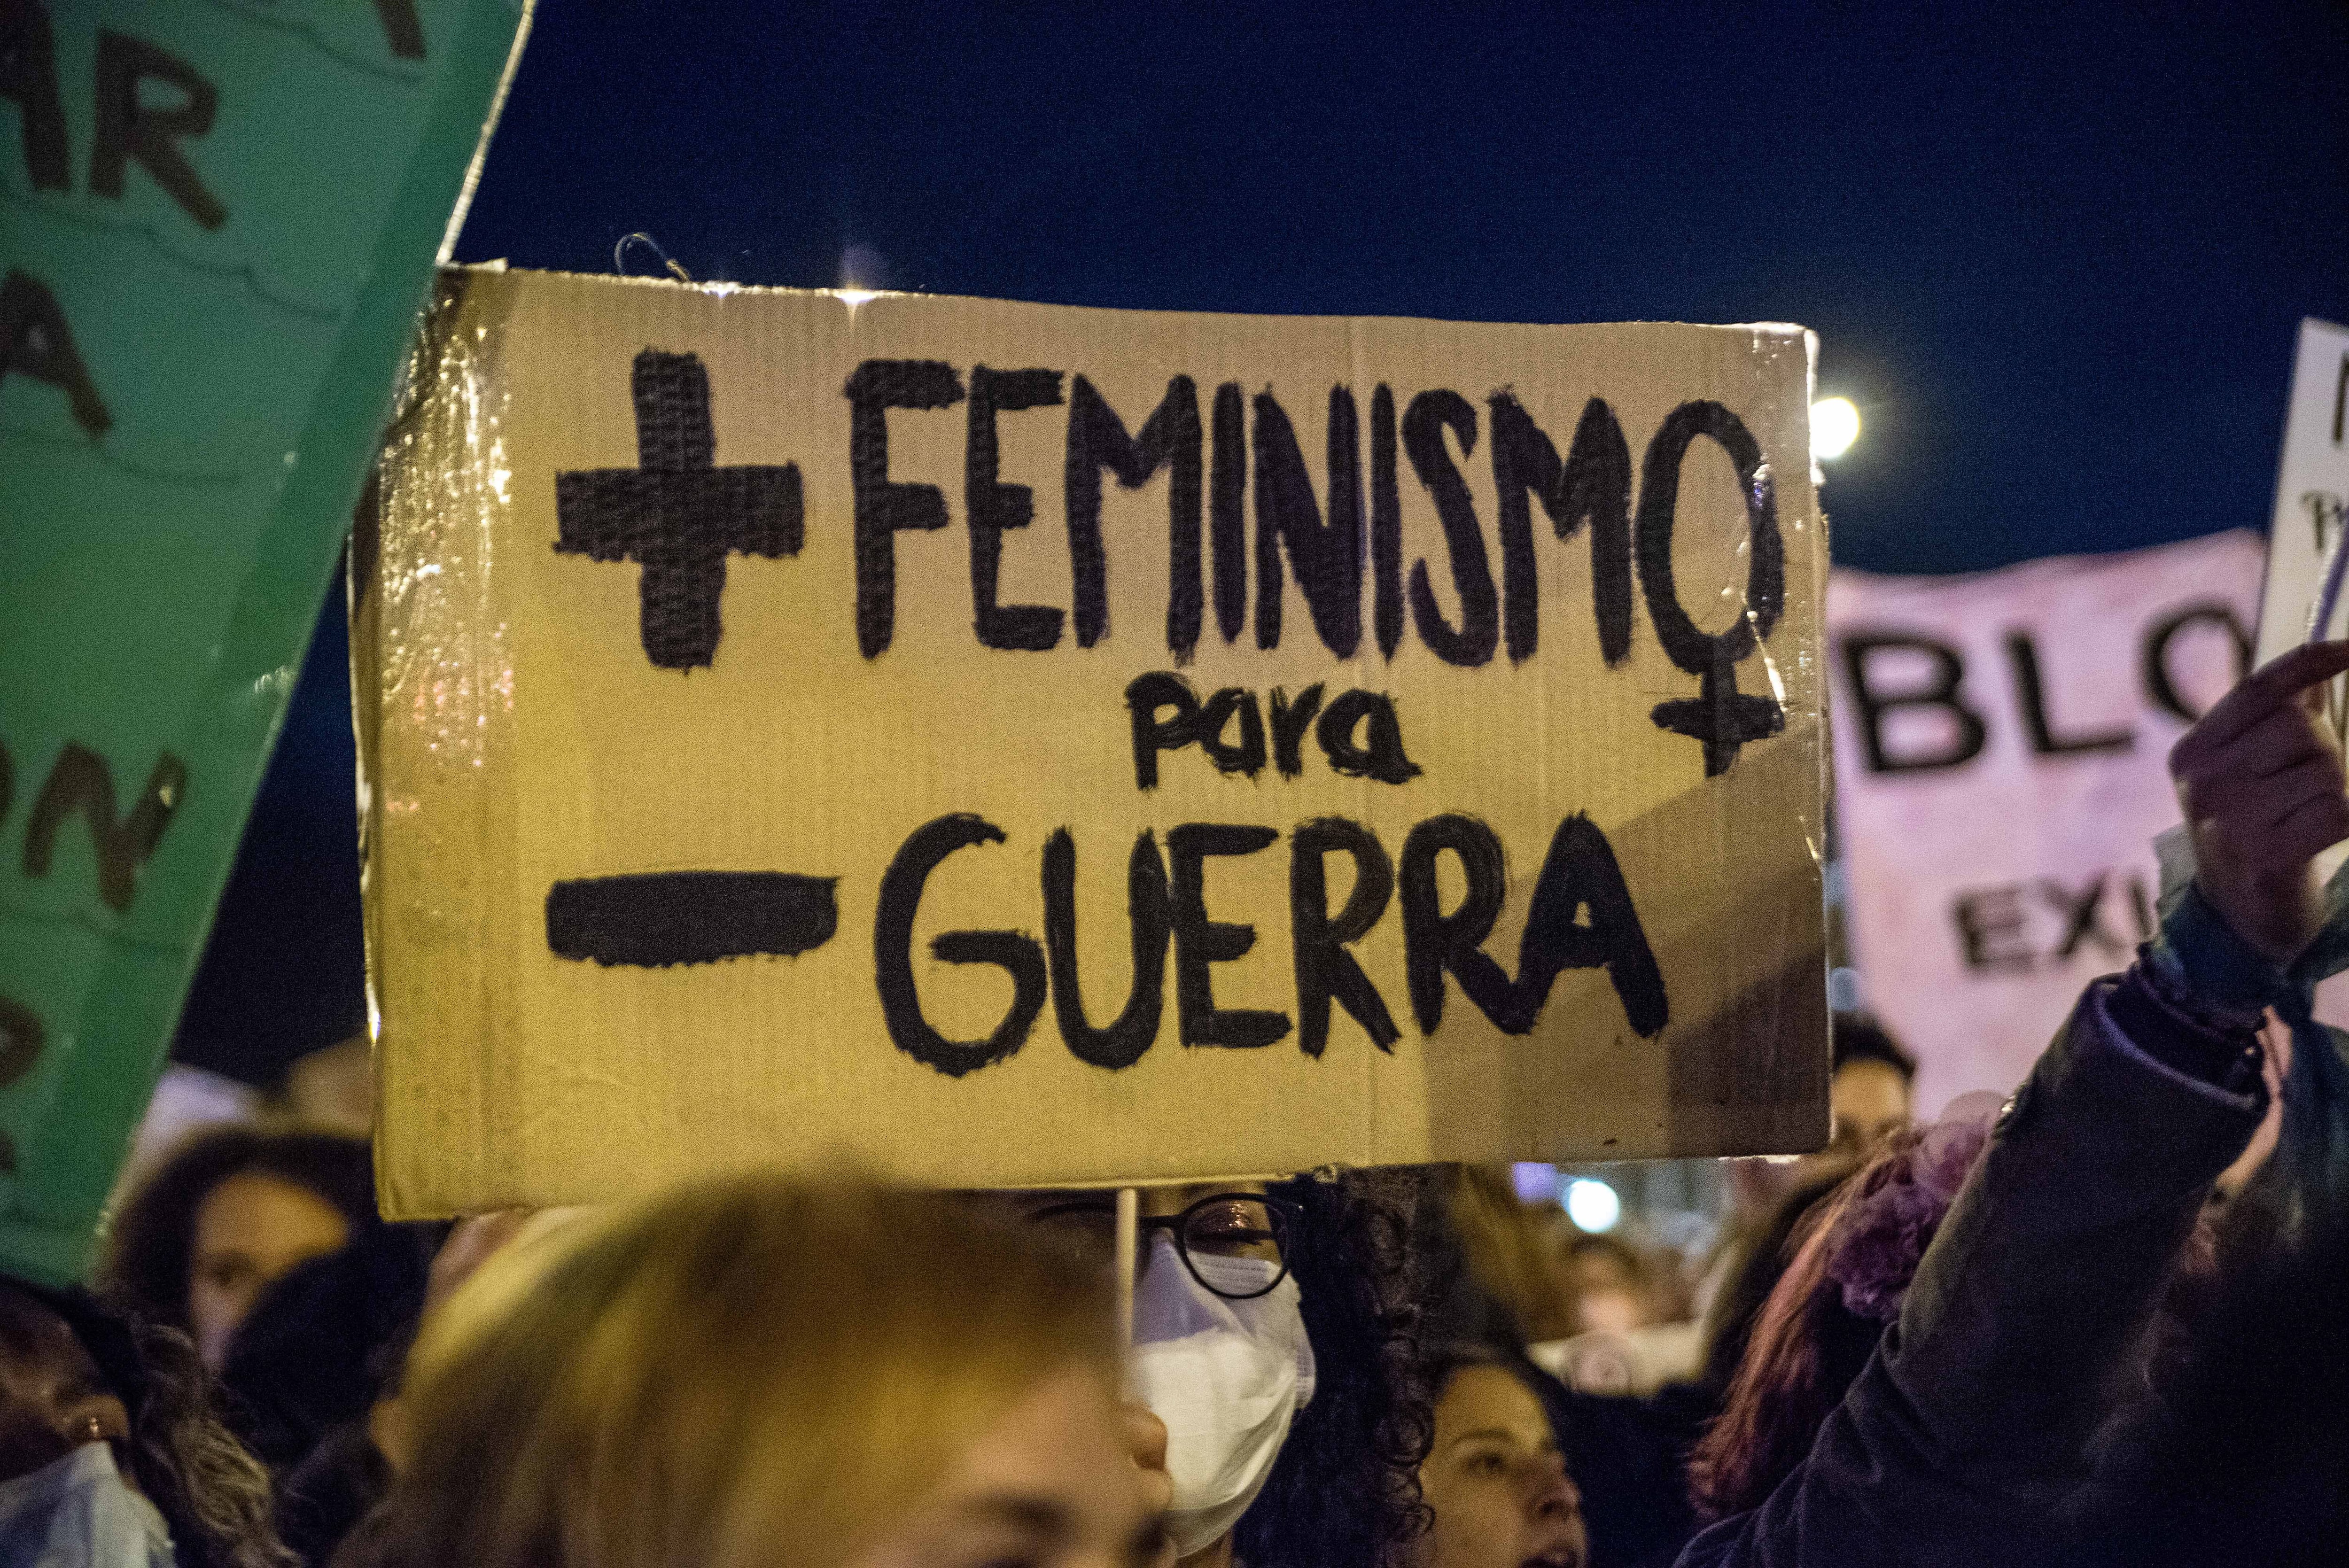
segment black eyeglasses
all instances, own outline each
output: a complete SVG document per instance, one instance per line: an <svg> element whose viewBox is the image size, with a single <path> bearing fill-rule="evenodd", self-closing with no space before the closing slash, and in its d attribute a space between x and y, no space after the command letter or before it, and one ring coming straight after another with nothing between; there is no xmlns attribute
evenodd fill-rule
<svg viewBox="0 0 2349 1568"><path fill-rule="evenodd" d="M1270 1294L1288 1274L1290 1240L1298 1225L1299 1209L1287 1200L1252 1192L1222 1192L1202 1197L1174 1216L1140 1217L1136 1238L1145 1256L1152 1232L1167 1230L1187 1271L1204 1288L1226 1300L1249 1300ZM1027 1216L1087 1256L1109 1264L1114 1254L1115 1220L1112 1201L1106 1194L1064 1199L1030 1212ZM1272 1264L1270 1275L1257 1284L1256 1268L1234 1269L1222 1266L1227 1259Z"/></svg>

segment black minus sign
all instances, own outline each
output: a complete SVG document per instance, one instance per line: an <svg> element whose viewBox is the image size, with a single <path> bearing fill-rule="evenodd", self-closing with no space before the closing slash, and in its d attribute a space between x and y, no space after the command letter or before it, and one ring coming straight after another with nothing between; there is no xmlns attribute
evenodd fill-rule
<svg viewBox="0 0 2349 1568"><path fill-rule="evenodd" d="M749 956L793 956L821 946L833 935L837 927L836 879L777 872L687 871L621 875L556 882L546 895L548 947L558 956L604 965L662 967Z"/></svg>

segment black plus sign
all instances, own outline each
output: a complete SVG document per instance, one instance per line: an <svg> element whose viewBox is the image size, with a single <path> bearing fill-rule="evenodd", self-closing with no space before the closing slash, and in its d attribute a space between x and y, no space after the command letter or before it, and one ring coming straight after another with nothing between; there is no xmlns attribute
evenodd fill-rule
<svg viewBox="0 0 2349 1568"><path fill-rule="evenodd" d="M719 610L729 552L777 558L797 554L803 542L802 483L796 465L715 467L709 379L698 356L645 349L633 361L632 389L640 467L557 472L558 551L605 562L630 560L640 563L641 638L647 655L657 667L684 670L710 665L722 631Z"/></svg>
<svg viewBox="0 0 2349 1568"><path fill-rule="evenodd" d="M1728 770L1744 743L1761 740L1784 732L1784 711L1771 696L1738 692L1733 663L1716 642L1712 661L1701 677L1699 697L1661 702L1652 709L1651 719L1660 727L1702 742L1705 776L1712 779Z"/></svg>

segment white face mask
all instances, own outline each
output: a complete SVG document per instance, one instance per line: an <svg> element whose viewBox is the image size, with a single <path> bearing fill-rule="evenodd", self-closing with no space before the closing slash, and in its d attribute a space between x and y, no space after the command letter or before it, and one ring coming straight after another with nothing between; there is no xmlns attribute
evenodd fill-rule
<svg viewBox="0 0 2349 1568"><path fill-rule="evenodd" d="M1254 1300L1230 1300L1208 1291L1186 1269L1170 1237L1157 1233L1135 1294L1133 1346L1129 1370L1135 1395L1166 1424L1173 1501L1167 1520L1179 1557L1195 1553L1227 1534L1261 1491L1295 1417L1313 1397L1314 1358L1299 1315L1298 1285L1292 1276ZM1194 1255L1202 1274L1234 1291L1259 1290L1279 1266L1263 1260Z"/></svg>
<svg viewBox="0 0 2349 1568"><path fill-rule="evenodd" d="M0 1560L16 1568L171 1568L174 1557L163 1521L151 1503L129 1487L117 1470L110 1449L105 1443L87 1443L37 1470L0 1483Z"/></svg>

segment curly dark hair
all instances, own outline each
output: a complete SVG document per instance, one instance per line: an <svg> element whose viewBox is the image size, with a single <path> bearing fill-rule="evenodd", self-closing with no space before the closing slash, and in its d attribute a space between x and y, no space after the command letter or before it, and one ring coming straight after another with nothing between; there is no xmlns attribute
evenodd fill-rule
<svg viewBox="0 0 2349 1568"><path fill-rule="evenodd" d="M180 1568L293 1568L298 1560L282 1545L271 1523L271 1488L267 1472L219 1420L214 1386L188 1336L172 1328L143 1323L84 1291L47 1289L16 1280L0 1279L0 1290L16 1289L56 1313L88 1351L107 1388L121 1398L130 1418L130 1434L122 1460L131 1478L165 1520Z"/></svg>
<svg viewBox="0 0 2349 1568"><path fill-rule="evenodd" d="M376 1220L371 1158L367 1141L339 1134L309 1130L270 1130L245 1126L225 1126L197 1132L154 1169L116 1214L98 1277L103 1293L146 1322L185 1330L189 1325L190 1273L197 1216L204 1202L220 1183L243 1173L267 1174L308 1189L342 1212L355 1233Z"/></svg>
<svg viewBox="0 0 2349 1568"><path fill-rule="evenodd" d="M1235 1532L1236 1557L1252 1568L1383 1568L1401 1561L1429 1522L1416 1474L1433 1439L1432 1400L1415 1365L1416 1308L1408 1301L1407 1220L1411 1192L1407 1176L1398 1172L1351 1171L1299 1177L1269 1189L1299 1205L1302 1217L1288 1256L1317 1367L1315 1398L1298 1417L1266 1484Z"/></svg>

